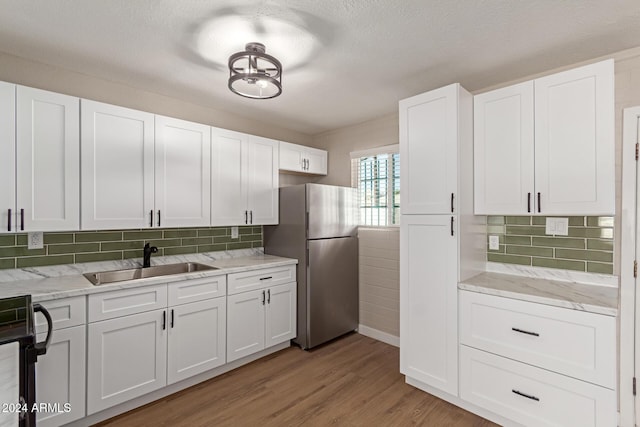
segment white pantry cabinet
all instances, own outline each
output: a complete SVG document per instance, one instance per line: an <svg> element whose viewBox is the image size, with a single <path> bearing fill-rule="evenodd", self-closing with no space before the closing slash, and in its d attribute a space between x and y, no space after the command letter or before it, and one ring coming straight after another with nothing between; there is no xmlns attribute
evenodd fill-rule
<svg viewBox="0 0 640 427"><path fill-rule="evenodd" d="M0 232L77 230L79 226L79 102L78 98L32 88L0 82L0 178L4 184L0 190L1 220Z"/></svg>
<svg viewBox="0 0 640 427"><path fill-rule="evenodd" d="M145 228L153 225L154 193L154 114L83 99L81 103L81 116L82 214L81 227L85 230L131 228Z"/></svg>
<svg viewBox="0 0 640 427"><path fill-rule="evenodd" d="M277 344L296 338L296 295L295 266L287 266L280 268L272 268L228 275L229 293L227 300L227 362L236 360Z"/></svg>
<svg viewBox="0 0 640 427"><path fill-rule="evenodd" d="M483 264L486 256L483 242L485 238L483 220L473 216L472 135L472 96L457 83L400 101L400 136L401 172L403 179L403 198L400 234L400 371L410 380L420 383L423 390L436 389L454 396L458 395L458 317L457 284L462 277L474 274Z"/></svg>
<svg viewBox="0 0 640 427"><path fill-rule="evenodd" d="M156 226L173 227L208 226L210 222L210 190L211 180L210 163L211 126L155 115L155 194Z"/></svg>
<svg viewBox="0 0 640 427"><path fill-rule="evenodd" d="M58 404L60 411L38 413L36 417L38 426L55 427L83 418L86 414L86 407L85 403L86 391L86 305L84 296L75 297L48 301L40 303L49 311L53 321L53 329L50 345L45 355L39 357L36 366L36 396L38 402ZM41 314L36 313L35 322L38 342L44 341L46 337L46 322ZM68 404L68 411L64 406Z"/></svg>
<svg viewBox="0 0 640 427"><path fill-rule="evenodd" d="M610 215L615 212L614 163L614 64L612 59L554 74L517 85L477 95L474 100L475 174L475 214Z"/></svg>
<svg viewBox="0 0 640 427"><path fill-rule="evenodd" d="M253 225L278 224L278 142L273 140L218 128L212 128L212 148L211 163L212 167L211 206L211 225Z"/></svg>
<svg viewBox="0 0 640 427"><path fill-rule="evenodd" d="M327 151L310 147L280 141L279 146L279 170L284 171L295 172L308 174L327 175Z"/></svg>

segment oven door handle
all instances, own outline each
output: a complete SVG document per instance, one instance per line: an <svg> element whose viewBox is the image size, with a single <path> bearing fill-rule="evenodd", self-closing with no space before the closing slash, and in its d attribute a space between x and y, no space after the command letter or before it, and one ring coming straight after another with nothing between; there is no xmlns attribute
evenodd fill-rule
<svg viewBox="0 0 640 427"><path fill-rule="evenodd" d="M52 333L53 322L50 313L41 304L35 303L33 307L34 312L41 312L47 320L47 335L45 341L36 343L34 347L36 351L36 355L38 356L46 354L50 344Z"/></svg>

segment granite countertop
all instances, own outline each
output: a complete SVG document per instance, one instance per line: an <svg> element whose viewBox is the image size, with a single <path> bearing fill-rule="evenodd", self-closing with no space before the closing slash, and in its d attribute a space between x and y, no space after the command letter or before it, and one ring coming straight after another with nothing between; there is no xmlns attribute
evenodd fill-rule
<svg viewBox="0 0 640 427"><path fill-rule="evenodd" d="M490 272L485 272L458 283L459 289L549 305L611 316L616 316L618 311L618 287L602 286L568 281L554 280Z"/></svg>
<svg viewBox="0 0 640 427"><path fill-rule="evenodd" d="M55 266L4 271L0 270L0 299L18 295L31 294L33 302L44 301L135 287L154 285L189 279L201 278L279 266L297 264L297 260L264 254L259 251L241 250L235 251L160 257L152 258L152 265L158 265L185 262L196 262L216 267L216 270L203 271L131 280L96 286L81 274L88 272L106 271L129 268L135 268L140 266L138 260L132 260Z"/></svg>

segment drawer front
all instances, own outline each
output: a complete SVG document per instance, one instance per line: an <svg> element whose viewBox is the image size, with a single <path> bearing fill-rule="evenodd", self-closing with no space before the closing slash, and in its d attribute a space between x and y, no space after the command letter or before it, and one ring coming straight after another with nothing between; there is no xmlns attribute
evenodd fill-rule
<svg viewBox="0 0 640 427"><path fill-rule="evenodd" d="M78 296L76 297L67 298L45 301L40 303L51 315L53 322L53 330L60 329L86 324L86 296ZM42 333L47 331L47 321L41 313L35 313L35 319L36 333Z"/></svg>
<svg viewBox="0 0 640 427"><path fill-rule="evenodd" d="M228 294L231 295L251 290L260 289L267 287L296 281L296 265L287 265L289 266L276 267L229 274L228 277Z"/></svg>
<svg viewBox="0 0 640 427"><path fill-rule="evenodd" d="M193 302L201 301L226 295L226 275L220 275L218 276L188 280L172 283L168 285L168 302L169 306L178 305Z"/></svg>
<svg viewBox="0 0 640 427"><path fill-rule="evenodd" d="M460 291L460 342L466 345L600 385L611 389L615 389L616 328L615 317L607 316L472 292Z"/></svg>
<svg viewBox="0 0 640 427"><path fill-rule="evenodd" d="M462 399L526 426L608 427L616 425L617 419L615 391L551 372L461 345L460 352L460 395Z"/></svg>
<svg viewBox="0 0 640 427"><path fill-rule="evenodd" d="M149 286L130 289L107 292L89 295L88 301L89 305L89 323L138 313L167 308L167 285L166 285Z"/></svg>

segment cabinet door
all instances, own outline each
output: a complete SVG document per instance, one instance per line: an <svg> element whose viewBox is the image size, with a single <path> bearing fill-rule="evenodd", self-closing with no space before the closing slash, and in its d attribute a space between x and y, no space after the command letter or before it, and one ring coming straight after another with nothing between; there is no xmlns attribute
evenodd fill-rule
<svg viewBox="0 0 640 427"><path fill-rule="evenodd" d="M454 84L401 101L399 105L399 114L402 188L402 214L444 214L451 213L451 195L456 193L457 184L458 106L459 84Z"/></svg>
<svg viewBox="0 0 640 427"><path fill-rule="evenodd" d="M307 165L306 172L313 174L323 175L327 175L327 152L323 150L315 149L307 147L304 156L307 161Z"/></svg>
<svg viewBox="0 0 640 427"><path fill-rule="evenodd" d="M540 194L541 205L536 207L536 211L546 215L607 215L614 214L615 207L614 118L614 68L613 59L566 71L535 80L535 180L536 192Z"/></svg>
<svg viewBox="0 0 640 427"><path fill-rule="evenodd" d="M167 117L155 116L155 190L156 226L176 227L185 226L208 226L210 222L210 190L211 182L210 171L211 159L210 155L211 137L211 128L208 126Z"/></svg>
<svg viewBox="0 0 640 427"><path fill-rule="evenodd" d="M167 353L166 310L158 310L89 324L88 337L87 414L90 415L107 408L127 401L165 386L166 382L166 361Z"/></svg>
<svg viewBox="0 0 640 427"><path fill-rule="evenodd" d="M170 308L169 319L167 381L171 384L222 365L225 363L226 353L226 298L215 298Z"/></svg>
<svg viewBox="0 0 640 427"><path fill-rule="evenodd" d="M272 287L267 289L265 348L287 341L296 337L296 282L286 284Z"/></svg>
<svg viewBox="0 0 640 427"><path fill-rule="evenodd" d="M0 82L0 182L4 183L0 187L0 233L11 232L15 232L17 227L15 221L16 204L15 195L15 146L16 142L15 135L15 98L16 86L10 83Z"/></svg>
<svg viewBox="0 0 640 427"><path fill-rule="evenodd" d="M20 227L27 231L79 230L80 222L79 176L80 170L79 158L80 152L79 129L79 102L78 98L26 87L18 86L16 102L16 183L17 212L20 220Z"/></svg>
<svg viewBox="0 0 640 427"><path fill-rule="evenodd" d="M86 334L86 326L83 325L64 329L57 329L53 331L51 342L46 354L39 357L36 366L36 392L37 402L59 405L60 412L40 412L36 415L38 427L49 427L62 425L84 417L85 413L86 356L85 352ZM41 333L37 335L38 341L43 341L46 337L46 333ZM69 404L69 411L65 411L65 404Z"/></svg>
<svg viewBox="0 0 640 427"><path fill-rule="evenodd" d="M533 81L523 83L474 96L474 213L479 214L510 214L523 215L534 211L534 112Z"/></svg>
<svg viewBox="0 0 640 427"><path fill-rule="evenodd" d="M247 152L246 173L248 185L248 195L249 223L254 225L277 224L278 220L278 142L273 140L249 135L249 144Z"/></svg>
<svg viewBox="0 0 640 427"><path fill-rule="evenodd" d="M240 133L212 127L212 152L211 169L212 173L211 198L211 225L243 225L248 222L247 199L246 172L243 167L243 158L246 147L247 135Z"/></svg>
<svg viewBox="0 0 640 427"><path fill-rule="evenodd" d="M265 314L266 294L266 290L257 290L234 295L227 296L227 362L239 359L264 349L265 337Z"/></svg>
<svg viewBox="0 0 640 427"><path fill-rule="evenodd" d="M457 249L456 236L452 236L451 216L438 215L428 216L410 216L404 215L401 222L400 311L401 315L400 354L401 372L407 376L418 380L453 395L457 395L458 385L458 373L457 290ZM458 231L454 222L454 233Z"/></svg>
<svg viewBox="0 0 640 427"><path fill-rule="evenodd" d="M81 141L82 187L82 229L91 229L145 228L151 226L152 214L154 203L154 120L153 114L82 99Z"/></svg>
<svg viewBox="0 0 640 427"><path fill-rule="evenodd" d="M303 172L303 162L301 147L297 145L281 141L279 144L279 169L282 170L297 172Z"/></svg>

